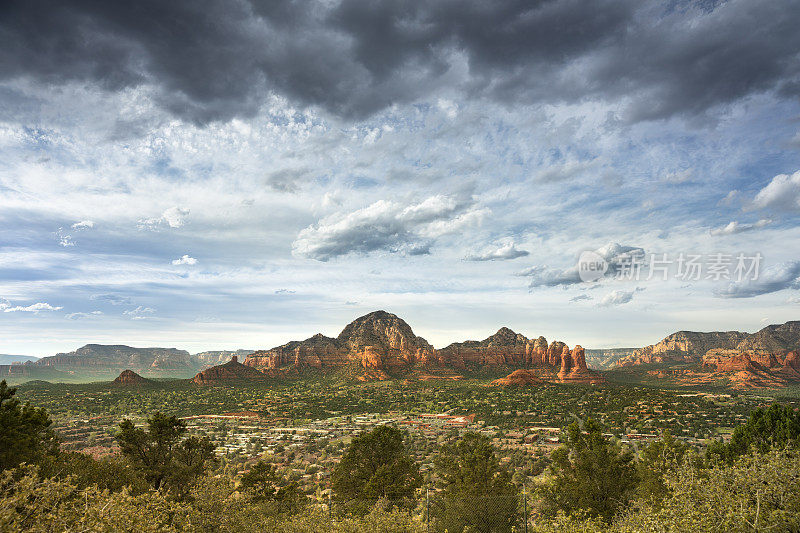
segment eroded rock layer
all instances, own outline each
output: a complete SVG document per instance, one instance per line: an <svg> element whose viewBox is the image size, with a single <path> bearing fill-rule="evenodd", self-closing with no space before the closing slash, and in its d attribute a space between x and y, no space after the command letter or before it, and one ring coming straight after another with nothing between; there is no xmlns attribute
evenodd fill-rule
<svg viewBox="0 0 800 533"><path fill-rule="evenodd" d="M530 339L505 327L482 341L464 341L436 350L424 339L415 335L407 323L395 315L382 311L377 311L354 320L335 338L318 334L304 341L295 341L267 350L262 350L249 354L244 364L253 368L264 371L284 369L329 368L355 364L362 369L367 379L385 379L393 369L440 368L478 369L496 367L540 367L555 379L562 362L566 360L566 371L558 379L564 382L596 383L602 379L587 368L583 349L571 350L562 342L554 341L548 345L544 337Z"/></svg>

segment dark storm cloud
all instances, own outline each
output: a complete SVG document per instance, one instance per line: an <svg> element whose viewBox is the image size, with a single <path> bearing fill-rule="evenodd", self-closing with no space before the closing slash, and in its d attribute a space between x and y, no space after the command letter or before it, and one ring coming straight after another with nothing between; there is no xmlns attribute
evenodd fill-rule
<svg viewBox="0 0 800 533"><path fill-rule="evenodd" d="M771 91L784 98L796 98L800 92L800 31L800 1L660 3L625 0L466 1L408 2L345 0L331 6L312 2L182 1L148 1L128 2L30 0L4 3L0 10L0 79L26 78L57 85L71 80L94 82L110 91L144 84L154 87L158 104L178 116L197 122L254 114L270 90L302 105L317 105L339 116L362 118L395 103L409 102L446 87L466 95L510 103L571 103L587 99L625 102L628 121L655 119L676 115L697 116L718 105L734 102L752 94Z"/></svg>

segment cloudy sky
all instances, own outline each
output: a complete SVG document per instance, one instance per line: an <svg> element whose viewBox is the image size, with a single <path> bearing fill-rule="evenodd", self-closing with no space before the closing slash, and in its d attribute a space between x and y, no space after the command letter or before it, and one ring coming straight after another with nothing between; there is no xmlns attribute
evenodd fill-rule
<svg viewBox="0 0 800 533"><path fill-rule="evenodd" d="M753 331L800 315L800 1L578 1L574 0L402 2L341 0L279 2L235 0L107 2L7 1L0 10L0 340L0 352L43 356L93 342L203 349L264 348L317 333L335 335L351 319L378 308L394 312L435 345L488 336L504 324L525 334L596 347L639 346L679 329ZM579 255L590 249L607 262L608 271L595 282L582 282L575 269ZM757 279L735 277L738 256L761 257ZM677 258L701 255L700 279L681 276ZM625 275L625 257L644 259L640 279ZM669 266L667 277L648 275L656 257ZM719 253L730 262L725 273L711 268Z"/></svg>

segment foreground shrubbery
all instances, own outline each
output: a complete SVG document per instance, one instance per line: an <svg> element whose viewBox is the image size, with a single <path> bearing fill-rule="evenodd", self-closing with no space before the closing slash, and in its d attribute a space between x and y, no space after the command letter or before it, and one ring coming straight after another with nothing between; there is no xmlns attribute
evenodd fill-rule
<svg viewBox="0 0 800 533"><path fill-rule="evenodd" d="M281 514L272 502L258 502L235 490L233 483L223 478L202 478L192 487L192 500L176 500L163 491L149 491L136 495L125 489L113 493L93 486L79 488L69 480L42 479L33 466L4 472L0 481L0 531L53 531L208 531L343 532L372 531L391 533L427 531L423 517L408 511L385 510L379 502L366 515L333 516L321 506L310 505L294 515ZM672 478L665 479L668 495L659 502L636 500L609 524L600 519L582 516L580 510L571 516L560 513L550 518L540 517L529 521L529 531L543 532L602 531L632 532L645 531L800 531L800 456L796 452L772 451L762 455L743 455L731 465L721 464L707 468L683 464ZM495 528L471 531L509 531L508 524L499 523Z"/></svg>
<svg viewBox="0 0 800 533"><path fill-rule="evenodd" d="M569 426L565 445L553 454L550 470L524 501L522 489L498 460L489 438L476 434L456 435L441 447L434 469L435 481L426 495L418 463L414 462L402 431L385 425L355 438L331 476L332 497L307 498L269 463L258 462L242 477L217 468L210 442L186 435L182 421L156 413L143 429L123 420L117 437L123 456L98 460L82 454L58 452L46 413L14 401L14 390L0 385L0 442L9 445L1 453L5 468L0 475L0 531L147 531L404 532L413 531L500 532L520 531L526 511L529 531L639 532L644 531L800 531L800 414L780 405L754 411L748 423L737 429L730 444L714 443L703 457L667 434L638 453L638 458L603 436L601 426L591 420Z"/></svg>

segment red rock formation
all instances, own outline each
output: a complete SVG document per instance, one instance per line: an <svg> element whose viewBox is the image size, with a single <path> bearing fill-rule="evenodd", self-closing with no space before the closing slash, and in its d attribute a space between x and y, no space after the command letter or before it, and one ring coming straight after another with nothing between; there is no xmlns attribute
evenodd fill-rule
<svg viewBox="0 0 800 533"><path fill-rule="evenodd" d="M547 364L555 367L561 365L561 356L566 346L563 342L557 341L553 341L549 346L547 352Z"/></svg>
<svg viewBox="0 0 800 533"><path fill-rule="evenodd" d="M562 352L561 359L561 368L558 374L559 380L565 383L575 383L594 384L606 381L600 375L589 370L585 361L585 351L580 345L576 345L571 351L565 346Z"/></svg>
<svg viewBox="0 0 800 533"><path fill-rule="evenodd" d="M505 327L484 340L455 343L435 351L427 341L415 335L409 326L399 317L383 311L378 311L359 318L350 324L334 339L320 334L301 342L294 341L272 349L253 352L246 357L245 365L264 371L279 369L297 369L308 366L327 368L354 364L364 369L363 379L383 379L396 369L433 371L437 368L474 368L509 366L514 367L533 366L541 369L544 374L553 376L564 359L568 366L566 372L572 382L590 382L598 380L597 376L586 368L585 359L582 349L573 363L571 352L563 342L555 341L549 345L544 337L529 339Z"/></svg>
<svg viewBox="0 0 800 533"><path fill-rule="evenodd" d="M113 381L114 384L119 385L124 385L128 386L133 385L139 385L144 384L152 382L129 369L121 372L119 376Z"/></svg>
<svg viewBox="0 0 800 533"><path fill-rule="evenodd" d="M496 366L505 365L520 366L530 363L530 341L522 335L516 333L505 327L499 330L493 335L481 341L467 341L459 343L454 343L442 349L436 351L436 357L442 366L454 366L460 368L467 366Z"/></svg>
<svg viewBox="0 0 800 533"><path fill-rule="evenodd" d="M784 358L777 354L754 353L750 350L735 350L709 350L703 358L703 367L712 371L721 378L728 378L737 388L766 387L773 387L784 386L789 382L800 382L800 372L797 368L798 362L797 352L788 352Z"/></svg>
<svg viewBox="0 0 800 533"><path fill-rule="evenodd" d="M543 384L544 382L535 375L533 371L522 369L517 369L506 377L494 380L489 384L492 386L530 386Z"/></svg>
<svg viewBox="0 0 800 533"><path fill-rule="evenodd" d="M769 354L776 354L796 349L800 344L800 321L790 321L780 325L769 325L752 334L737 331L717 332L703 332L681 331L671 334L656 344L639 349L629 356L619 360L618 366L626 366L650 363L671 362L701 362L705 354L712 350L735 350L752 354L758 354L756 358L751 355L752 360L756 360L764 366L771 368L775 366L774 361L769 360ZM763 355L768 359L762 360Z"/></svg>
<svg viewBox="0 0 800 533"><path fill-rule="evenodd" d="M425 364L433 358L434 350L426 340L413 334L411 328L400 318L384 311L377 311L359 318L346 326L336 339L318 334L304 341L294 341L270 350L257 351L248 355L244 364L257 369L277 369L283 367L301 368L307 366L319 368L344 366L353 363L357 364L366 369L408 367Z"/></svg>
<svg viewBox="0 0 800 533"><path fill-rule="evenodd" d="M198 373L192 380L195 384L204 385L242 381L259 381L268 378L265 374L249 366L244 365L238 362L237 356L233 356L231 360L227 363L209 368Z"/></svg>
<svg viewBox="0 0 800 533"><path fill-rule="evenodd" d="M548 364L547 355L548 345L545 337L541 336L527 344L527 363L538 366Z"/></svg>

